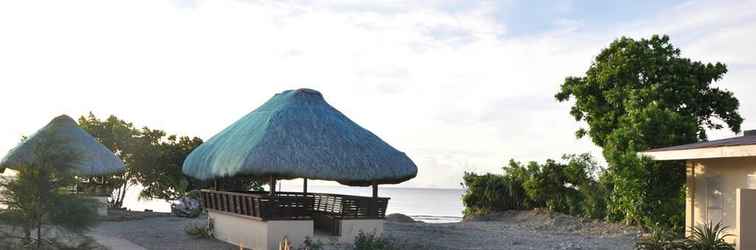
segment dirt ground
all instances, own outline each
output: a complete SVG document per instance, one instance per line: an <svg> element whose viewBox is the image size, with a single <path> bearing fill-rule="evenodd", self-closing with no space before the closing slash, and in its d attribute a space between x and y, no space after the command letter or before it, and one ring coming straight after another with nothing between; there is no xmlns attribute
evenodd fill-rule
<svg viewBox="0 0 756 250"><path fill-rule="evenodd" d="M430 223L412 223L386 222L384 236L405 246L409 246L413 249L517 249L555 249L574 250L581 249L632 250L640 232L634 228L615 224L596 222L558 214L552 214L536 211L514 211L467 220L463 222L434 224ZM216 240L194 239L185 234L183 229L187 225L206 222L205 218L190 219L164 216L145 216L147 217L118 221L107 221L99 225L93 233L103 236L123 239L146 249L239 249L234 246ZM344 249L346 246L330 245L326 249Z"/></svg>

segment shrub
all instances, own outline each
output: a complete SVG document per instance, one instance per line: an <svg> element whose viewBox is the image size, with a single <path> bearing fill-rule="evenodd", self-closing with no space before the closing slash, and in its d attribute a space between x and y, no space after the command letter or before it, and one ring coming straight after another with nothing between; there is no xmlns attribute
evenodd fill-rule
<svg viewBox="0 0 756 250"><path fill-rule="evenodd" d="M191 223L193 224L187 224L184 229L185 233L189 235L194 238L201 238L210 239L214 238L214 235L213 224L211 220L207 225L199 224Z"/></svg>
<svg viewBox="0 0 756 250"><path fill-rule="evenodd" d="M675 234L673 230L658 224L651 228L651 233L650 237L642 239L636 244L636 250L734 250L734 246L726 242L725 238L732 236L731 234L725 234L724 231L728 228L719 223L715 224L707 223L702 225L691 228L691 235L686 239L681 239Z"/></svg>
<svg viewBox="0 0 756 250"><path fill-rule="evenodd" d="M496 211L500 211L514 209L524 209L525 195L523 190L521 184L512 179L505 176L493 175L494 174L478 175L471 173L465 173L464 179L467 190L463 197L463 202L465 205L465 215L483 214Z"/></svg>
<svg viewBox="0 0 756 250"><path fill-rule="evenodd" d="M652 227L650 236L642 239L636 243L636 250L687 250L688 248L685 241L680 240L675 233L667 228L657 225Z"/></svg>
<svg viewBox="0 0 756 250"><path fill-rule="evenodd" d="M465 173L463 186L467 189L463 197L466 216L501 211L522 209L545 208L551 211L599 219L606 217L606 197L609 189L605 183L600 181L603 171L588 153L580 155L566 155L562 158L567 163L561 163L554 160L547 160L543 165L533 161L526 165L512 160L503 169L505 174L501 175L490 174L480 175L472 173Z"/></svg>
<svg viewBox="0 0 756 250"><path fill-rule="evenodd" d="M304 242L302 246L297 249L300 250L322 250L323 248L323 244L320 240L314 241L310 237L306 237Z"/></svg>
<svg viewBox="0 0 756 250"><path fill-rule="evenodd" d="M734 250L734 246L726 242L725 238L733 236L732 234L724 234L727 227L722 225L719 223L714 224L710 223L707 223L703 225L691 228L691 235L688 239L689 249L692 250Z"/></svg>
<svg viewBox="0 0 756 250"><path fill-rule="evenodd" d="M402 249L398 245L391 241L386 238L381 237L374 234L370 233L359 232L355 239L353 249L356 250L397 250Z"/></svg>

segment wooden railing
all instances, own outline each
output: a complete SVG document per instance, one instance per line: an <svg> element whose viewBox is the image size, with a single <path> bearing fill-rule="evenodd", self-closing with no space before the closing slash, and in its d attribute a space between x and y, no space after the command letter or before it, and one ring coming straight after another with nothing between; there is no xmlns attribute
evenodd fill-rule
<svg viewBox="0 0 756 250"><path fill-rule="evenodd" d="M264 192L233 192L209 190L202 190L201 195L202 205L208 210L261 220L286 220L311 219L314 213L341 219L380 219L385 217L385 213L389 198L377 198L334 194L314 193L279 192L272 196Z"/></svg>
<svg viewBox="0 0 756 250"><path fill-rule="evenodd" d="M314 200L313 209L317 212L323 212L335 217L346 219L357 219L380 218L384 218L389 198L377 198L357 196L332 194L315 193L313 194Z"/></svg>

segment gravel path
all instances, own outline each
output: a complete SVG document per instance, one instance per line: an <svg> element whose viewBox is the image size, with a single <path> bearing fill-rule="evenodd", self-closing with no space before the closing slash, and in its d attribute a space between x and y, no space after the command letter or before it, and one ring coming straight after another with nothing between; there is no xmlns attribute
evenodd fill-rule
<svg viewBox="0 0 756 250"><path fill-rule="evenodd" d="M88 236L99 243L103 247L110 250L144 250L146 249L127 240L116 237L101 235L95 232L96 233L89 233Z"/></svg>
<svg viewBox="0 0 756 250"><path fill-rule="evenodd" d="M190 219L174 217L148 217L150 218L122 221L115 221L103 222L94 229L92 234L99 235L105 237L112 237L126 240L132 243L149 250L155 249L166 250L198 250L215 249L219 250L232 249L237 250L239 248L217 240L199 239L194 239L187 235L184 231L185 226L194 223L207 223L207 218Z"/></svg>

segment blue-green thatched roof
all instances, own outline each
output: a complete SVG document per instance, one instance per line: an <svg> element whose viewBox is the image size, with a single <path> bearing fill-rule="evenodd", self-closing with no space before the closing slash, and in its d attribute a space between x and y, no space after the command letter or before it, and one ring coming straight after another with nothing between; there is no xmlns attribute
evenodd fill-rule
<svg viewBox="0 0 756 250"><path fill-rule="evenodd" d="M45 141L59 140L63 143L60 145L61 149L75 154L76 162L69 164L74 166L77 175L84 176L99 176L123 172L125 168L123 162L107 148L98 142L95 138L79 127L77 123L71 118L65 115L53 119L51 122L14 148L0 161L0 173L6 168L16 169L30 165L35 162L35 155L34 151L36 147Z"/></svg>
<svg viewBox="0 0 756 250"><path fill-rule="evenodd" d="M274 96L261 106L208 140L192 152L184 162L183 171L187 175L204 180L214 178L240 175L261 176L274 176L278 178L306 178L337 181L349 185L392 184L402 182L415 177L417 173L417 167L407 155L395 149L367 130L358 125L327 103L318 91L306 89L284 91Z"/></svg>

